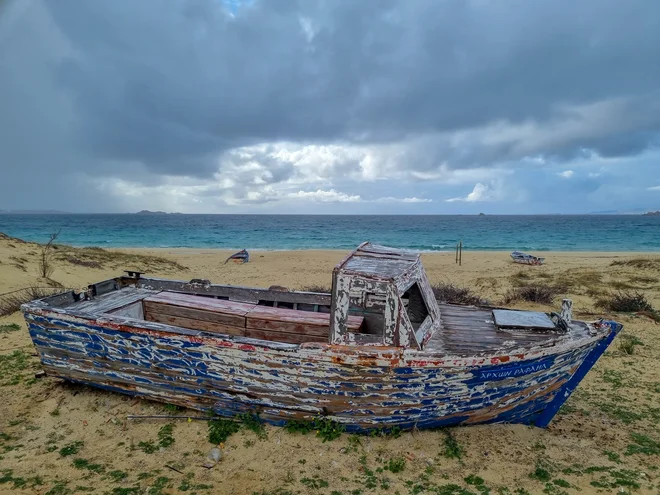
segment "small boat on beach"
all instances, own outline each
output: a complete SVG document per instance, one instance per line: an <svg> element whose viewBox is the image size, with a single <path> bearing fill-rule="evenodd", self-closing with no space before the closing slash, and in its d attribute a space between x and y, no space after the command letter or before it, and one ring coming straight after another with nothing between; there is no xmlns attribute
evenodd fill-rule
<svg viewBox="0 0 660 495"><path fill-rule="evenodd" d="M535 256L525 253L517 251L513 251L510 256L515 263L525 264L532 265L540 265L544 264L545 258Z"/></svg>
<svg viewBox="0 0 660 495"><path fill-rule="evenodd" d="M245 263L249 262L249 254L247 250L244 249L240 251L229 256L225 262L225 264L231 260L233 260L240 263Z"/></svg>
<svg viewBox="0 0 660 495"><path fill-rule="evenodd" d="M262 289L213 284L201 278L189 282L150 278L136 272L87 286L83 292L69 291L22 305L32 340L47 375L83 384L230 417L247 411L274 425L323 416L354 432L393 427L405 429L504 422L546 426L623 326L613 321L573 321L570 301L564 300L560 314L445 304L436 302L419 254L364 242L333 269L331 294Z"/></svg>

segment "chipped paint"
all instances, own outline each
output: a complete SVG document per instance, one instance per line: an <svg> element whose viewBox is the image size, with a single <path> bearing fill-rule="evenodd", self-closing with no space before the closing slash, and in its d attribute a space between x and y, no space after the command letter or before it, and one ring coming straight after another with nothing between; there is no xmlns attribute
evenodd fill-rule
<svg viewBox="0 0 660 495"><path fill-rule="evenodd" d="M336 344L397 346L406 348L410 347L421 349L425 343L429 341L440 326L440 311L422 265L419 253L393 249L368 243L363 243L339 263L333 271L331 342ZM372 334L367 338L362 334L347 331L346 323L351 310L354 314L359 309L372 314L377 310L381 311L382 323L378 334ZM419 288L428 317L415 328L406 311L403 297L406 292L415 285Z"/></svg>
<svg viewBox="0 0 660 495"><path fill-rule="evenodd" d="M139 326L91 320L55 312L34 310L26 313L30 333L47 374L107 389L228 415L250 410L259 411L265 419L275 424L325 414L345 424L350 432L395 425L404 428L505 421L531 423L555 397L603 337L586 340L577 349L566 346L551 353L537 352L512 361L520 363L513 372L510 364L475 363L464 358L419 359L420 351L373 347L350 347L342 345L305 344L286 349L252 345L215 336L165 332Z"/></svg>
<svg viewBox="0 0 660 495"><path fill-rule="evenodd" d="M96 300L79 300L71 293L30 303L22 308L43 367L49 375L114 391L230 416L247 411L258 411L265 420L279 426L292 419L307 419L322 414L346 425L348 431L362 431L377 427L421 428L460 424L505 422L546 425L621 329L621 324L604 321L588 324L574 320L567 332L503 332L483 316L487 310L437 305L417 255L363 243L359 263L353 262L355 251L334 270L329 342L293 344L192 329L142 319L136 305L145 299L167 301L169 295L153 296L165 288L194 293L191 284L149 279L117 279L112 283L99 283ZM206 298L207 309L230 307L239 312L245 307L234 300L253 303L269 298L269 292L255 289L196 284L205 295L231 298L222 303ZM415 331L402 297L416 283L429 312ZM362 333L347 323L356 316L383 322L382 334ZM329 302L326 295L305 293L305 304L315 301ZM486 344L465 343L483 334L487 336ZM277 311L260 306L255 314L268 315ZM321 315L303 317L311 323L321 319ZM285 302L295 302L296 292L290 292ZM194 306L194 297L181 298ZM365 268L379 266L374 275ZM386 268L378 265L393 260Z"/></svg>

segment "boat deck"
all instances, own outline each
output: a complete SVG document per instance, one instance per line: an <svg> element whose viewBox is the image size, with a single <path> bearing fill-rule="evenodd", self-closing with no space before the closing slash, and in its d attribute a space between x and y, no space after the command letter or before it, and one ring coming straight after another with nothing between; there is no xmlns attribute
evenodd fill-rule
<svg viewBox="0 0 660 495"><path fill-rule="evenodd" d="M68 309L88 313L105 313L112 312L143 300L147 297L157 294L162 291L131 287L127 287L101 295L89 300L69 303L61 306L64 309Z"/></svg>
<svg viewBox="0 0 660 495"><path fill-rule="evenodd" d="M506 350L523 347L529 347L541 345L546 346L552 345L566 338L566 334L556 331L525 329L516 330L499 328L494 321L491 309L444 304L440 304L441 320L441 331L436 333L426 344L425 350L432 352L440 352L453 355L466 356L492 352L494 350ZM571 328L571 336L576 337L588 335L588 327L584 322L573 321Z"/></svg>
<svg viewBox="0 0 660 495"><path fill-rule="evenodd" d="M496 350L509 350L522 347L549 346L567 338L566 334L556 331L528 329L501 329L495 324L492 310L478 307L440 304L441 328L426 344L424 349L430 352L460 356L469 356L490 353ZM125 288L102 295L91 300L62 305L62 309L96 315L104 313L153 321L215 333L239 334L225 330L232 327L221 325L214 329L213 320L205 322L197 328L176 311L167 311L158 317L147 311L151 304L169 302L175 305L178 298L185 299L193 298L201 300L199 310L212 310L212 306L231 305L230 301L198 296L188 296L171 292L131 287ZM313 342L327 342L326 332L317 330L302 336L298 339L293 339L291 333L272 334L265 339L292 343ZM571 338L589 335L586 323L574 321L571 327ZM300 321L309 324L308 320L329 315L304 311L282 310L284 312L299 313ZM262 332L266 328L273 328L273 323L254 329L249 336L257 339L266 335ZM268 311L276 313L272 308L257 306L260 312ZM306 332L302 326L297 326L297 330L285 330L285 332ZM276 319L274 314L268 318ZM242 305L238 301L233 305ZM186 303L189 309L191 303Z"/></svg>

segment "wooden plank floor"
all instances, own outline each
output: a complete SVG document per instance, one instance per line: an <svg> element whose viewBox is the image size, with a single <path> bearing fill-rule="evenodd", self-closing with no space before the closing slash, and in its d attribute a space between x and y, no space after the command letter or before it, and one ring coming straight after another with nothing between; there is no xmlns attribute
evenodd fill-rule
<svg viewBox="0 0 660 495"><path fill-rule="evenodd" d="M522 346L529 347L540 344L549 345L567 337L565 334L549 331L521 330L517 331L501 330L494 323L491 310L466 306L459 306L440 304L441 320L441 328L426 345L426 350L461 356L477 355L498 350L514 349ZM587 330L586 326L577 322L573 328L573 334L577 336L586 334Z"/></svg>
<svg viewBox="0 0 660 495"><path fill-rule="evenodd" d="M313 342L325 342L329 340L330 317L329 313L322 313L284 308L261 306L257 305L164 291L156 295L143 299L145 320L216 333L222 333L278 342L294 343ZM350 316L348 323L350 329L357 332L362 328L363 317Z"/></svg>
<svg viewBox="0 0 660 495"><path fill-rule="evenodd" d="M62 308L91 313L105 313L128 305L142 300L147 297L154 295L161 291L131 287L127 287L120 290L114 291L98 296L91 300L75 302L65 306Z"/></svg>

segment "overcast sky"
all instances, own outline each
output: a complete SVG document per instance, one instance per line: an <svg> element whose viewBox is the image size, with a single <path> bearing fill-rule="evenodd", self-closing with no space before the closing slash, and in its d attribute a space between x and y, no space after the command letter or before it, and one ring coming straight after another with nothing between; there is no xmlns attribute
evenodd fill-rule
<svg viewBox="0 0 660 495"><path fill-rule="evenodd" d="M575 213L607 210L660 209L660 2L656 0L450 0L274 0L245 2L213 0L94 1L68 0L0 0L0 209L53 209L83 212L123 212L144 209L199 213Z"/></svg>

